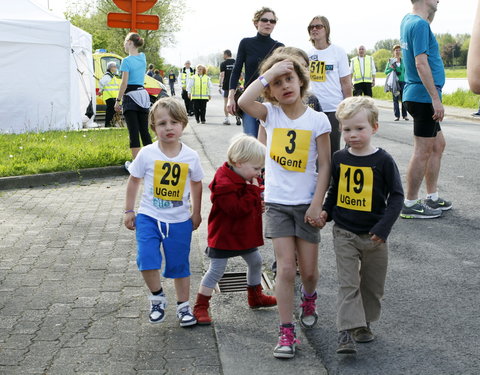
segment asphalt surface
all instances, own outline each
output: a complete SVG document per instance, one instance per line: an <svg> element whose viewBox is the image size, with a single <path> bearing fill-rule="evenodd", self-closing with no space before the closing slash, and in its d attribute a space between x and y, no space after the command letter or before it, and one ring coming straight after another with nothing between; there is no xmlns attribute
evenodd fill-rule
<svg viewBox="0 0 480 375"><path fill-rule="evenodd" d="M0 182L0 245L0 373L11 374L45 373L52 374L85 373L118 374L292 374L476 374L480 373L479 326L480 258L478 248L480 210L478 180L480 126L478 120L470 118L471 111L446 108L448 116L442 125L447 141L439 187L441 195L454 201L454 208L439 219L424 221L398 219L390 238L390 259L382 317L373 327L376 339L373 343L358 345L357 356L336 356L335 304L337 283L330 225L322 231L318 311L320 315L318 327L308 331L298 329L301 342L295 360L275 360L271 354L276 341L278 316L275 308L255 311L248 309L245 292L217 294L212 298L213 326L185 329L178 326L173 305L168 308L166 322L156 325L148 323L147 291L136 268L134 234L123 227L122 218L127 175L120 167L77 173L77 177L68 177L64 174L11 179L16 185L6 189L6 179ZM208 186L216 168L224 162L229 138L242 130L237 125L223 126L222 99L216 94L207 109L207 125L190 124L182 139L200 153L205 172L202 214L205 221L194 234L191 254L192 276L191 299L192 304L200 280L209 262L202 254L206 244L206 219L210 208ZM375 136L375 145L385 148L395 157L403 179L412 149L412 121L393 122L391 103L376 101L381 108L379 133ZM261 250L267 274L274 255L271 244L267 242ZM246 271L243 262L237 259L229 263L228 271ZM173 284L168 280L164 284L170 304L174 303Z"/></svg>

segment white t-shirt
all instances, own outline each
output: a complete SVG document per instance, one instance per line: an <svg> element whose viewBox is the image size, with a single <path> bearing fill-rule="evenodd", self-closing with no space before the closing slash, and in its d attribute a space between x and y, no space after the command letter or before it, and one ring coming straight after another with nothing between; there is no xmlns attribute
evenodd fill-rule
<svg viewBox="0 0 480 375"><path fill-rule="evenodd" d="M199 157L197 152L182 143L182 148L178 155L172 158L167 157L160 149L157 141L142 148L128 169L132 177L144 178L144 188L138 213L144 214L166 223L177 223L186 221L191 217L189 200L190 192L190 181L201 181L204 176Z"/></svg>
<svg viewBox="0 0 480 375"><path fill-rule="evenodd" d="M331 126L327 116L308 107L303 115L294 120L290 119L279 106L268 103L263 103L268 111L266 121L261 123L265 128L267 135L267 151L265 165L265 202L289 205L310 204L316 188L317 178L316 167L317 155L316 137L331 131Z"/></svg>
<svg viewBox="0 0 480 375"><path fill-rule="evenodd" d="M312 93L316 95L322 107L325 112L335 112L339 103L344 99L340 82L340 78L350 75L348 56L342 48L335 45L331 45L323 50L313 48L309 51L310 69L310 86Z"/></svg>

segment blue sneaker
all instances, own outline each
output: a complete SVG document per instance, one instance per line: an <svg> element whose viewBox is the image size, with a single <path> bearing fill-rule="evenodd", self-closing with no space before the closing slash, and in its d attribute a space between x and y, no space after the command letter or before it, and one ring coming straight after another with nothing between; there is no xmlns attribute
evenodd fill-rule
<svg viewBox="0 0 480 375"><path fill-rule="evenodd" d="M192 312L191 308L188 301L186 301L177 306L177 317L179 320L180 326L183 327L191 326L197 324L197 321L195 317Z"/></svg>
<svg viewBox="0 0 480 375"><path fill-rule="evenodd" d="M167 299L163 293L159 295L150 295L149 298L151 306L149 317L149 321L152 323L160 323L164 321L165 317L165 309L167 305Z"/></svg>

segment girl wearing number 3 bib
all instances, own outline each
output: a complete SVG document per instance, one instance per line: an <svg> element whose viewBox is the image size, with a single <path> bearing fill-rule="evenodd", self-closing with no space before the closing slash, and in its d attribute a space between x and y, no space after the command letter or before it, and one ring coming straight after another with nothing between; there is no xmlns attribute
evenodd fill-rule
<svg viewBox="0 0 480 375"><path fill-rule="evenodd" d="M277 274L275 291L280 318L280 330L278 343L273 353L276 358L294 358L297 341L293 319L294 284L297 258L303 285L300 318L300 324L308 329L317 323L316 303L317 295L315 290L319 275L318 266L318 252L320 216L323 201L330 178L330 124L326 115L315 111L303 104L302 99L308 88L308 73L301 61L290 55L278 53L268 58L261 67L261 76L249 86L239 100L240 107L251 116L260 119L267 136L266 144L267 152L265 163L265 193L266 215L265 236L272 239L277 263ZM255 100L262 93L268 102L263 104Z"/></svg>
<svg viewBox="0 0 480 375"><path fill-rule="evenodd" d="M184 327L193 325L197 323L189 305L190 272L189 265L189 257L192 232L200 225L201 220L200 216L203 172L197 152L181 142L180 138L188 122L188 117L183 103L177 98L162 98L152 106L149 115L149 124L157 137L157 141L141 149L129 168L130 175L127 187L124 223L127 228L136 231L137 249L137 265L149 290L150 310L149 319L151 323L160 323L164 321L167 302L160 280L159 270L161 269L163 254L165 259L164 277L174 279L177 300L176 313L180 326ZM142 178L144 183L144 189L137 215L135 216L135 201ZM190 210L190 200L193 204Z"/></svg>

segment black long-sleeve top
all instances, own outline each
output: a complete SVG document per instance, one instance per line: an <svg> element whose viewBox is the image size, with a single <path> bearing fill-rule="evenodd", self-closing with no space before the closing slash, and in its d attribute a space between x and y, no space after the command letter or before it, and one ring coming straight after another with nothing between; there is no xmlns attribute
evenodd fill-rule
<svg viewBox="0 0 480 375"><path fill-rule="evenodd" d="M404 196L400 175L396 164L391 155L381 148L374 153L366 156L354 156L346 148L335 153L332 158L332 179L323 208L328 214L328 220L333 219L338 226L356 234L372 233L385 240L386 240L402 208Z"/></svg>
<svg viewBox="0 0 480 375"><path fill-rule="evenodd" d="M243 66L245 65L245 88L259 76L258 68L261 62L277 48L285 45L272 39L269 35L265 36L258 33L255 37L245 38L241 40L239 45L234 68L231 74L229 88L234 90L237 86Z"/></svg>

